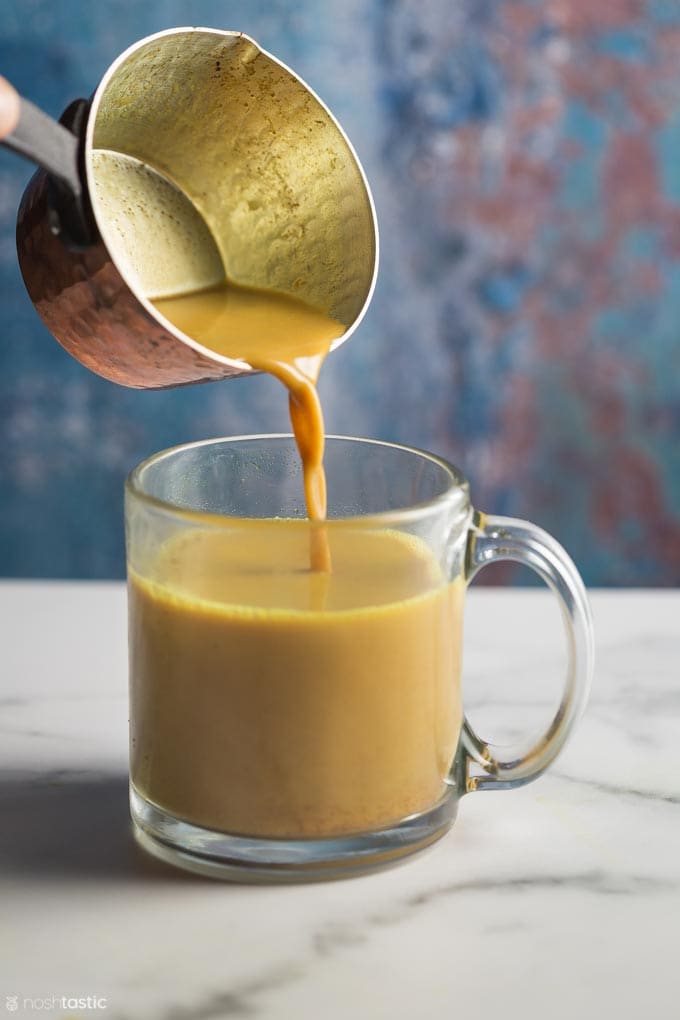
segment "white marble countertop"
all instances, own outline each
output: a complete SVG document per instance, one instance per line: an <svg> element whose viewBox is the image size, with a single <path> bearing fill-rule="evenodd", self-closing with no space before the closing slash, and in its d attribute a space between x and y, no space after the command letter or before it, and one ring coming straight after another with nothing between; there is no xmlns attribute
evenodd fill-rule
<svg viewBox="0 0 680 1020"><path fill-rule="evenodd" d="M130 839L127 809L127 734L125 598L120 584L4 582L0 587L0 1013L9 1006L19 1017L105 1015L111 1020L207 1020L246 1017L286 1020L474 1017L664 1019L680 1016L680 592L595 592L592 597L597 633L598 660L591 705L569 745L548 774L522 790L466 795L451 833L428 851L382 873L332 883L271 887L227 885L176 872L145 857ZM469 597L466 627L465 688L467 711L484 737L500 739L546 721L561 681L559 616L548 592L480 588ZM76 1009L43 1001L89 997L101 1006Z"/></svg>

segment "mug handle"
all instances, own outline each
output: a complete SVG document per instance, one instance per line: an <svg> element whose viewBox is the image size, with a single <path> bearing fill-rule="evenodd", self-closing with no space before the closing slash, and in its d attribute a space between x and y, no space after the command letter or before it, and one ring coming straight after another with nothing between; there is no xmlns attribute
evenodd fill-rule
<svg viewBox="0 0 680 1020"><path fill-rule="evenodd" d="M482 568L492 562L509 560L528 566L540 576L557 596L562 613L567 639L568 657L566 677L561 702L546 732L536 740L509 745L495 745L481 740L465 717L461 737L464 761L464 791L510 789L532 781L550 765L562 748L574 724L584 710L591 684L594 661L594 646L592 616L584 584L573 562L559 543L542 529L526 521L474 512L466 552L466 583L470 582ZM471 767L477 766L478 775L471 775Z"/></svg>

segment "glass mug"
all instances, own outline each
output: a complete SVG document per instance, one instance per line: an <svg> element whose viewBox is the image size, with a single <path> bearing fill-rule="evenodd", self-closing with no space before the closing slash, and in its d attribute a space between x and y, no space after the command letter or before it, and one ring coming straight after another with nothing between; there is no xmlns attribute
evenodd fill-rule
<svg viewBox="0 0 680 1020"><path fill-rule="evenodd" d="M472 509L467 481L454 467L432 454L377 441L329 436L325 456L331 517L324 523L305 520L299 453L290 435L209 440L164 451L143 462L131 474L126 485L126 526L129 587L131 810L137 842L157 857L193 871L231 879L288 880L333 877L370 870L424 847L443 835L454 822L460 797L469 791L509 789L534 779L554 760L585 704L593 665L592 623L585 590L574 564L554 539L528 522L484 515ZM463 715L460 678L463 604L466 585L485 564L510 559L531 567L552 588L560 603L567 633L568 663L561 703L546 732L535 742L499 748L479 738ZM327 542L333 567L329 574L309 570L310 545Z"/></svg>

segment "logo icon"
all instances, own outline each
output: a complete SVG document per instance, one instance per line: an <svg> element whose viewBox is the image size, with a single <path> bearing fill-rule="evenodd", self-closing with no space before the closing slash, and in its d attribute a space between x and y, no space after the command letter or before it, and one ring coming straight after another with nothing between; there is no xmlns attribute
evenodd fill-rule
<svg viewBox="0 0 680 1020"><path fill-rule="evenodd" d="M12 996L8 995L6 998L6 1009L11 1012L17 1011L19 1007L18 1002L18 996Z"/></svg>

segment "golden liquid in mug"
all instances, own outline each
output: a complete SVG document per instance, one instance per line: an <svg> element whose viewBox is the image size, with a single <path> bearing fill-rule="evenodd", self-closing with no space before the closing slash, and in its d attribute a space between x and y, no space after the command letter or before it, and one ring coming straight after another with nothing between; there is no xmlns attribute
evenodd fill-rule
<svg viewBox="0 0 680 1020"><path fill-rule="evenodd" d="M202 826L235 834L277 837L327 836L371 830L431 807L443 795L461 724L459 668L463 582L448 583L425 543L399 532L337 526L322 528L302 520L238 521L233 528L189 528L165 541L139 573L130 568L131 777L140 794L174 815ZM209 348L273 374L289 388L291 417L303 464L309 518L324 519L326 512L323 421L316 385L319 369L333 339L345 331L340 323L294 299L277 294L228 286L154 302L160 312L187 334Z"/></svg>
<svg viewBox="0 0 680 1020"><path fill-rule="evenodd" d="M174 815L202 826L234 834L276 837L321 837L372 830L433 806L443 794L461 726L460 659L463 582L447 583L425 543L397 531L366 531L338 525L328 529L333 569L329 576L308 570L308 521L236 521L233 529L195 529L174 536L163 545L143 578L130 571L131 737L131 777L138 792ZM319 584L324 586L325 610L315 611Z"/></svg>

